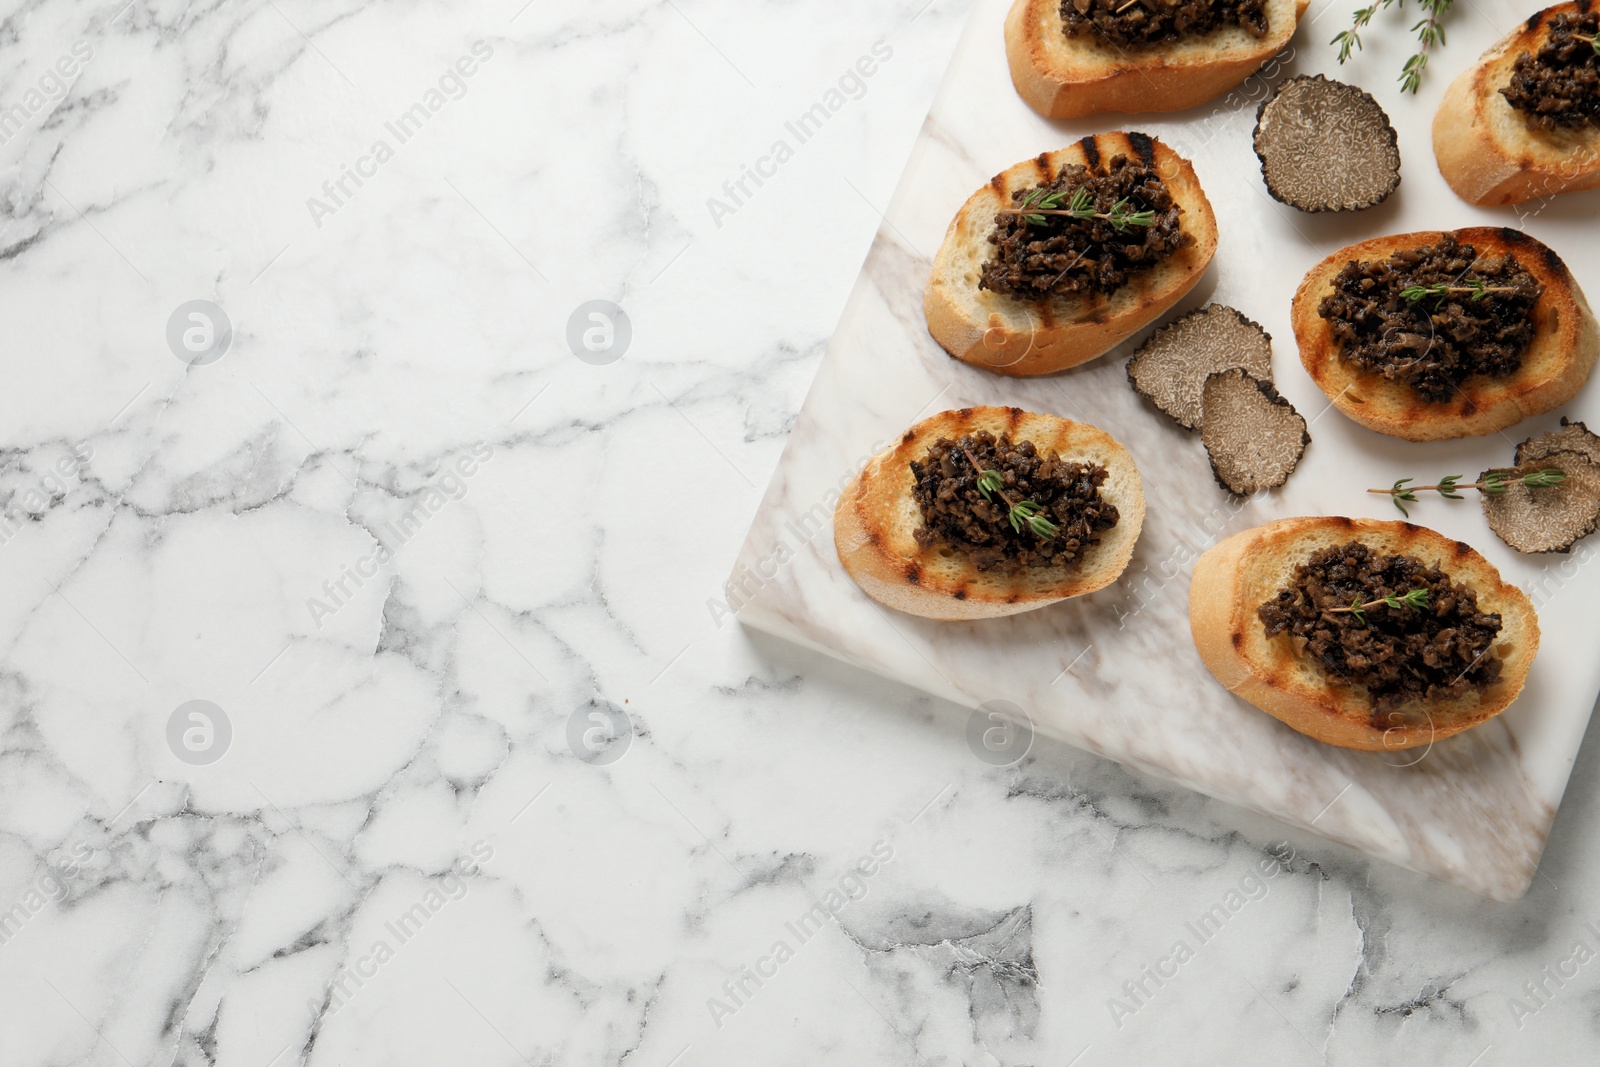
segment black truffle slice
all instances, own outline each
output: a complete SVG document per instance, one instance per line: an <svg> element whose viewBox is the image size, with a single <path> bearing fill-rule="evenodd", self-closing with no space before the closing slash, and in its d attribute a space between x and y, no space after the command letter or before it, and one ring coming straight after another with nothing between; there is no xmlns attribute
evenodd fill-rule
<svg viewBox="0 0 1600 1067"><path fill-rule="evenodd" d="M1209 374L1202 391L1203 404L1202 437L1217 482L1234 494L1243 495L1285 484L1310 441L1306 422L1270 383L1253 377L1241 369L1233 368Z"/></svg>
<svg viewBox="0 0 1600 1067"><path fill-rule="evenodd" d="M1135 390L1188 430L1199 428L1202 416L1202 390L1208 375L1223 369L1241 368L1259 380L1272 381L1271 338L1261 326L1229 306L1211 304L1180 318L1157 331L1142 344L1126 366L1128 377Z"/></svg>
<svg viewBox="0 0 1600 1067"><path fill-rule="evenodd" d="M1561 421L1562 429L1531 437L1518 445L1515 454L1515 462L1519 468L1557 452L1568 451L1583 454L1593 463L1600 465L1600 437L1589 431L1583 422L1569 422L1564 416Z"/></svg>
<svg viewBox="0 0 1600 1067"><path fill-rule="evenodd" d="M1318 75L1297 77L1283 82L1259 108L1253 141L1268 191L1275 199L1307 212L1346 211L1368 208L1386 199L1400 183L1400 158L1395 131L1381 106L1367 93L1356 87Z"/></svg>
<svg viewBox="0 0 1600 1067"><path fill-rule="evenodd" d="M1594 532L1600 523L1600 465L1591 461L1587 455L1571 451L1555 451L1539 457L1513 471L1498 471L1510 480L1530 469L1560 467L1566 474L1565 480L1558 485L1531 489L1515 480L1503 494L1482 493L1482 506L1489 525L1500 538L1513 548L1524 553L1567 552L1580 539Z"/></svg>

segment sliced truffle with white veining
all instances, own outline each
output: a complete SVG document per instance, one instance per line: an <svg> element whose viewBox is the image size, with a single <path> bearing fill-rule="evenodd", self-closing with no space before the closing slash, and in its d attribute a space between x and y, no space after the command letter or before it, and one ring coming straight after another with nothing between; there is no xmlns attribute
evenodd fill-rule
<svg viewBox="0 0 1600 1067"><path fill-rule="evenodd" d="M1306 421L1270 383L1254 378L1241 369L1233 368L1213 373L1207 378L1202 391L1203 402L1202 437L1217 482L1234 494L1245 495L1284 484L1310 442Z"/></svg>
<svg viewBox="0 0 1600 1067"><path fill-rule="evenodd" d="M1583 454L1595 464L1600 465L1600 437L1591 432L1582 421L1569 422L1564 416L1561 421L1562 428L1529 438L1518 445L1515 454L1515 463L1520 467L1556 452L1567 451Z"/></svg>
<svg viewBox="0 0 1600 1067"><path fill-rule="evenodd" d="M1372 96L1357 87L1316 75L1292 78L1282 83L1259 108L1253 141L1268 191L1277 200L1308 212L1360 210L1377 204L1393 193L1400 180L1400 157L1396 133L1385 112Z"/></svg>
<svg viewBox="0 0 1600 1067"><path fill-rule="evenodd" d="M1187 429L1197 429L1201 425L1203 385L1210 374L1223 369L1241 368L1259 380L1271 381L1271 336L1259 325L1234 308L1213 303L1184 316L1156 331L1142 344L1127 365L1127 375L1135 390Z"/></svg>
<svg viewBox="0 0 1600 1067"><path fill-rule="evenodd" d="M1511 547L1525 553L1564 552L1600 527L1600 465L1591 461L1587 455L1572 451L1556 451L1534 458L1515 469L1484 472L1479 481L1498 474L1508 485L1503 493L1482 493L1482 508L1492 530ZM1560 484L1529 488L1518 477L1534 470L1559 467L1565 474Z"/></svg>

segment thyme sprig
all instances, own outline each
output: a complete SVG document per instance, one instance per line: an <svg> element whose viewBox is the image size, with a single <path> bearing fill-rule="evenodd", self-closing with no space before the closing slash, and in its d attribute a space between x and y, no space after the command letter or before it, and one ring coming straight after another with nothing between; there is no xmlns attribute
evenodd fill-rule
<svg viewBox="0 0 1600 1067"><path fill-rule="evenodd" d="M997 494L1008 507L1008 522L1019 535L1025 527L1039 539L1047 541L1054 539L1060 533L1059 526L1043 514L1043 506L1031 500L1016 501L1005 491L1003 476L998 470L983 468L969 450L962 449L963 453L978 473L977 487L985 499L992 501Z"/></svg>
<svg viewBox="0 0 1600 1067"><path fill-rule="evenodd" d="M1593 36L1575 33L1571 33L1570 36L1577 40L1588 42L1598 57L1600 55L1600 36Z"/></svg>
<svg viewBox="0 0 1600 1067"><path fill-rule="evenodd" d="M1030 225L1045 225L1048 216L1062 216L1080 219L1102 219L1110 222L1113 228L1120 233L1126 232L1129 227L1148 227L1156 223L1154 210L1134 211L1128 199L1124 198L1115 202L1109 212L1097 212L1088 191L1079 185L1069 197L1065 189L1049 194L1043 187L1033 190L1020 206L1001 208L1000 214L1021 214Z"/></svg>
<svg viewBox="0 0 1600 1067"><path fill-rule="evenodd" d="M1424 588L1416 588L1400 596L1390 595L1362 603L1357 596L1348 606L1322 609L1327 613L1351 613L1363 624L1367 623L1365 612L1380 606L1386 606L1397 611L1403 607L1417 612L1428 606L1429 592Z"/></svg>
<svg viewBox="0 0 1600 1067"><path fill-rule="evenodd" d="M1562 485L1566 477L1564 470L1558 467L1522 472L1511 470L1494 470L1486 472L1478 482L1462 483L1460 474L1442 477L1438 483L1431 485L1409 485L1413 478L1399 478L1390 489L1370 488L1369 493L1390 495L1395 505L1406 517L1410 516L1403 502L1417 502L1417 492L1435 491L1447 499L1462 499L1460 490L1469 489L1477 490L1487 495L1503 495L1515 484L1521 484L1532 490Z"/></svg>
<svg viewBox="0 0 1600 1067"><path fill-rule="evenodd" d="M1480 279L1466 279L1455 285L1443 282L1426 285L1411 285L1401 291L1400 296L1409 304L1414 305L1427 298L1434 297L1436 310L1453 293L1470 293L1469 302L1479 302L1491 293L1517 291L1513 286L1490 286Z"/></svg>
<svg viewBox="0 0 1600 1067"><path fill-rule="evenodd" d="M1406 60L1399 79L1403 92L1417 93L1428 62L1429 52L1435 45L1444 45L1446 41L1442 19L1452 6L1453 0L1417 0L1424 17L1410 28L1418 37L1417 51ZM1376 0L1368 6L1354 12L1352 27L1336 35L1330 43L1339 46L1338 61L1342 65L1349 60L1354 52L1362 48L1360 31L1368 26L1378 11L1392 7L1403 10L1407 0Z"/></svg>

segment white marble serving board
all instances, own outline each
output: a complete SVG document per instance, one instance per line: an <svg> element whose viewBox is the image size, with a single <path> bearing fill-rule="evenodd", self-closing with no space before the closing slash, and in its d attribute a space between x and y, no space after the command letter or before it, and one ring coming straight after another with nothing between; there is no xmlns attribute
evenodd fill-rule
<svg viewBox="0 0 1600 1067"><path fill-rule="evenodd" d="M1414 445L1373 434L1333 411L1299 364L1288 319L1292 292L1306 270L1340 245L1379 234L1489 224L1519 227L1557 248L1592 295L1600 295L1600 251L1593 240L1598 193L1492 212L1472 208L1453 196L1434 168L1429 131L1433 109L1448 82L1524 14L1518 4L1484 1L1455 24L1420 96L1402 96L1392 81L1409 44L1399 33L1371 34L1361 70L1385 75L1369 85L1400 132L1403 184L1385 204L1356 214L1305 215L1268 198L1249 142L1257 106L1271 83L1298 73L1341 74L1326 40L1342 15L1317 26L1318 3L1279 62L1229 96L1180 114L1051 122L1036 116L1014 93L1006 70L1001 25L1009 0L979 0L730 579L729 596L744 623L966 706L1004 699L1024 708L1039 732L1498 900L1515 900L1528 889L1600 686L1593 604L1600 594L1593 544L1567 555L1519 556L1489 532L1476 502L1423 501L1411 518L1473 545L1535 599L1545 636L1524 693L1509 711L1485 726L1423 750L1373 754L1340 750L1303 737L1224 690L1203 667L1190 638L1186 599L1193 559L1223 536L1277 517L1308 513L1398 518L1388 500L1364 492L1405 475L1469 474L1510 461L1514 442L1557 425L1559 414L1600 422L1594 381L1566 408L1484 439ZM1247 500L1232 499L1214 483L1198 436L1180 429L1131 392L1125 360L1148 330L1087 366L1045 379L1006 379L952 360L928 336L920 307L924 282L947 223L971 191L1008 166L1096 131L1135 128L1158 136L1192 159L1217 213L1222 239L1213 266L1175 314L1214 300L1237 307L1273 334L1276 386L1309 419L1313 442L1286 488ZM842 570L833 548L830 515L838 489L884 442L933 411L977 404L1008 404L1085 421L1108 430L1133 453L1144 479L1149 511L1133 561L1119 582L1096 594L1011 618L972 623L939 623L890 612L868 599Z"/></svg>

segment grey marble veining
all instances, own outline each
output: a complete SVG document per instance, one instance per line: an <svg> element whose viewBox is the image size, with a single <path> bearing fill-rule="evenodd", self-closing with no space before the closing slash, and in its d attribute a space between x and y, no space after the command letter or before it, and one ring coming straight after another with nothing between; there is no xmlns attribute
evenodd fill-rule
<svg viewBox="0 0 1600 1067"><path fill-rule="evenodd" d="M1596 762L1583 751L1527 897L1501 906L1044 737L1012 768L987 766L966 745L966 709L742 627L727 614L722 587L786 443L859 272L971 7L952 2L649 2L80 4L38 0L0 12L0 311L8 377L0 408L0 1065L26 1067L371 1065L1116 1064L1165 1059L1309 1064L1411 1057L1452 1064L1571 1063L1597 1039L1598 971L1570 960L1593 921ZM566 339L576 311L602 299L627 311L631 342L579 358ZM887 289L915 276L942 220L871 251L872 276ZM180 361L167 335L175 311L198 299L222 309L233 331L221 358L178 316ZM1449 71L1475 53L1478 15L1462 10L1422 99L1393 105L1427 111ZM1177 480L1205 472L1188 443L1151 426ZM969 170L1012 149L996 141L939 140ZM1092 652L1067 677L1091 697L1116 677ZM1378 85L1399 61L1376 34L1357 72ZM877 397L896 422L933 397ZM1588 202L1551 206L1552 227L1583 221ZM821 103L830 117L802 139L787 129ZM833 443L841 472L871 439ZM1217 126L1217 153L1241 148L1233 123ZM1339 10L1302 35L1317 50ZM1406 191L1429 163L1409 148Z"/></svg>

